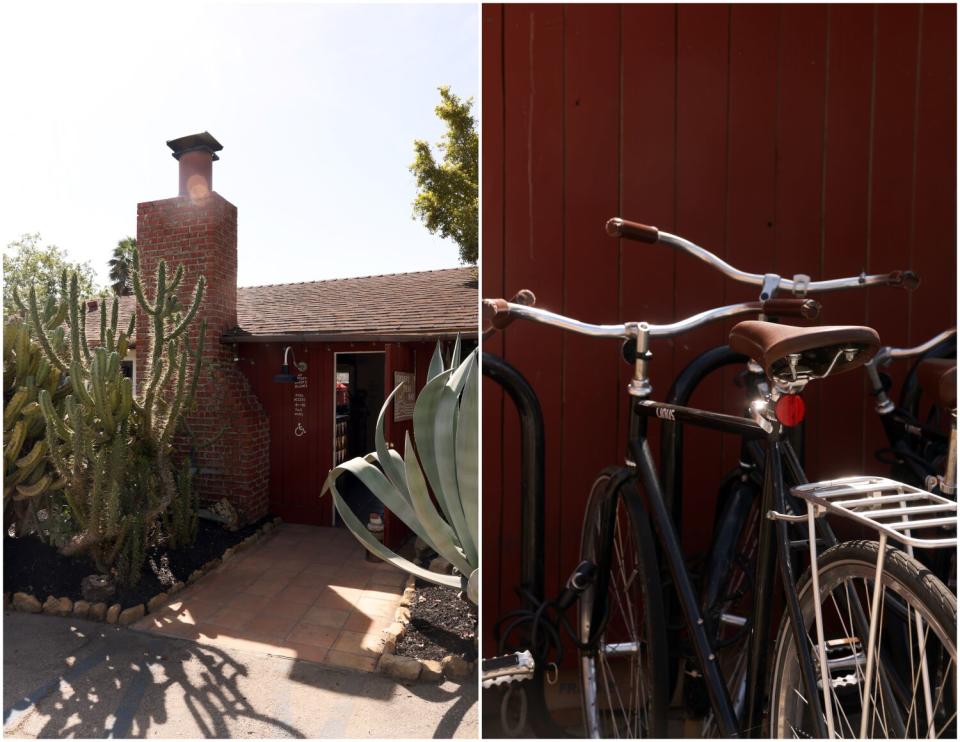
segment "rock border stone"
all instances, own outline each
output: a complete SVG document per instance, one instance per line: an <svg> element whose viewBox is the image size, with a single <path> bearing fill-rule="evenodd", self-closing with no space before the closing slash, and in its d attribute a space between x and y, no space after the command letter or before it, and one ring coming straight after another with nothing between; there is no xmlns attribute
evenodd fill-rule
<svg viewBox="0 0 960 742"><path fill-rule="evenodd" d="M153 596L145 603L124 607L117 603L109 605L103 602L91 603L80 599L75 603L69 598L48 596L43 604L35 595L22 592L4 593L4 610L80 618L100 622L119 627L131 624L146 614L155 613L163 609L171 597L206 574L215 570L238 553L248 548L273 533L283 520L279 516L267 521L257 530L241 541L226 549L221 556L213 559L192 572L186 582L176 582L165 591Z"/></svg>
<svg viewBox="0 0 960 742"><path fill-rule="evenodd" d="M444 678L457 682L463 682L476 672L476 662L468 662L460 657L449 655L440 660L426 660L396 655L396 644L405 634L410 619L412 603L416 595L414 575L409 575L399 604L396 610L394 622L382 632L383 642L383 650L377 666L379 672L400 681L409 683L417 681L431 683L441 682Z"/></svg>

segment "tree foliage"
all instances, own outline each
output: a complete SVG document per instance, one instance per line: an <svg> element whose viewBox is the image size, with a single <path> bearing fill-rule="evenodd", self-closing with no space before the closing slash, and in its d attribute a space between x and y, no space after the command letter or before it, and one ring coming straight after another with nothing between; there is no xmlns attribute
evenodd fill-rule
<svg viewBox="0 0 960 742"><path fill-rule="evenodd" d="M137 248L136 239L128 236L118 242L108 263L109 267L109 276L111 283L111 288L116 296L130 295L133 291L132 278Z"/></svg>
<svg viewBox="0 0 960 742"><path fill-rule="evenodd" d="M478 257L478 174L479 140L476 123L471 113L473 98L462 100L450 91L449 85L439 88L441 101L434 111L446 125L446 132L437 146L440 156L439 162L435 157L429 143L423 140L414 141L415 159L410 168L417 180L417 196L413 204L414 217L420 219L431 233L453 239L459 246L461 262L476 264Z"/></svg>
<svg viewBox="0 0 960 742"><path fill-rule="evenodd" d="M39 306L45 306L47 297L51 296L58 302L64 298L61 294L60 278L64 270L77 274L79 291L82 297L92 297L99 291L94 270L88 262L76 263L69 260L66 251L54 245L43 245L40 234L24 234L19 240L9 243L4 250L3 259L3 313L6 318L18 312L12 293L16 288L22 296L27 296L31 287L35 288Z"/></svg>

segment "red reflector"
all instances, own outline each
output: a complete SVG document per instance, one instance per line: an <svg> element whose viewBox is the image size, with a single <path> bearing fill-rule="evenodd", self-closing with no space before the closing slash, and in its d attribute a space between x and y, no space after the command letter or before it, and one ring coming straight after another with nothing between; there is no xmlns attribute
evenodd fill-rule
<svg viewBox="0 0 960 742"><path fill-rule="evenodd" d="M797 425L802 422L805 416L805 403L799 395L783 395L776 403L775 411L777 419L785 426L792 427Z"/></svg>

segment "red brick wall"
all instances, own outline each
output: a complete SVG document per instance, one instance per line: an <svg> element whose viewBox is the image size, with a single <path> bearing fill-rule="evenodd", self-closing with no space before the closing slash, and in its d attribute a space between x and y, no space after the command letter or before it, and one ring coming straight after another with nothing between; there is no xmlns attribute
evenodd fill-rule
<svg viewBox="0 0 960 742"><path fill-rule="evenodd" d="M237 208L214 192L197 201L186 196L138 204L137 240L148 299L154 297L156 268L160 259L166 259L168 281L179 264L185 266L185 276L177 295L182 305L189 305L198 276L205 275L207 286L203 303L191 331L191 341L196 343L201 318L207 320L203 372L198 385L195 410L187 419L197 444L212 439L225 424L228 430L213 444L192 452L198 472L195 481L202 500L215 500L226 496L237 508L245 520L254 520L267 513L269 502L269 429L267 416L243 374L235 366L232 346L220 344L220 336L237 325L236 300L237 272ZM150 336L152 321L141 313L137 321L137 381L140 386L149 375L149 347L142 339ZM192 441L181 434L176 443L181 452L190 450Z"/></svg>

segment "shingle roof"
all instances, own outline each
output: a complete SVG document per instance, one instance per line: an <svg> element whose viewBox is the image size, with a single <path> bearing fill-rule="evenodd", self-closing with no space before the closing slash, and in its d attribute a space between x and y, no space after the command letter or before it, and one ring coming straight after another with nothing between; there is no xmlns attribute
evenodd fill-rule
<svg viewBox="0 0 960 742"><path fill-rule="evenodd" d="M244 341L288 335L310 336L333 340L339 337L354 339L433 337L458 333L472 334L477 331L477 283L474 268L467 267L408 273L238 288L238 329L226 334L231 340ZM86 315L86 331L88 342L96 344L99 339L99 307ZM122 296L119 307L120 326L124 328L136 306L135 296Z"/></svg>
<svg viewBox="0 0 960 742"><path fill-rule="evenodd" d="M227 335L241 339L245 336L265 337L294 334L321 336L368 337L416 336L427 337L443 334L476 333L478 323L478 294L474 267L438 270L265 286L238 288L238 331Z"/></svg>

